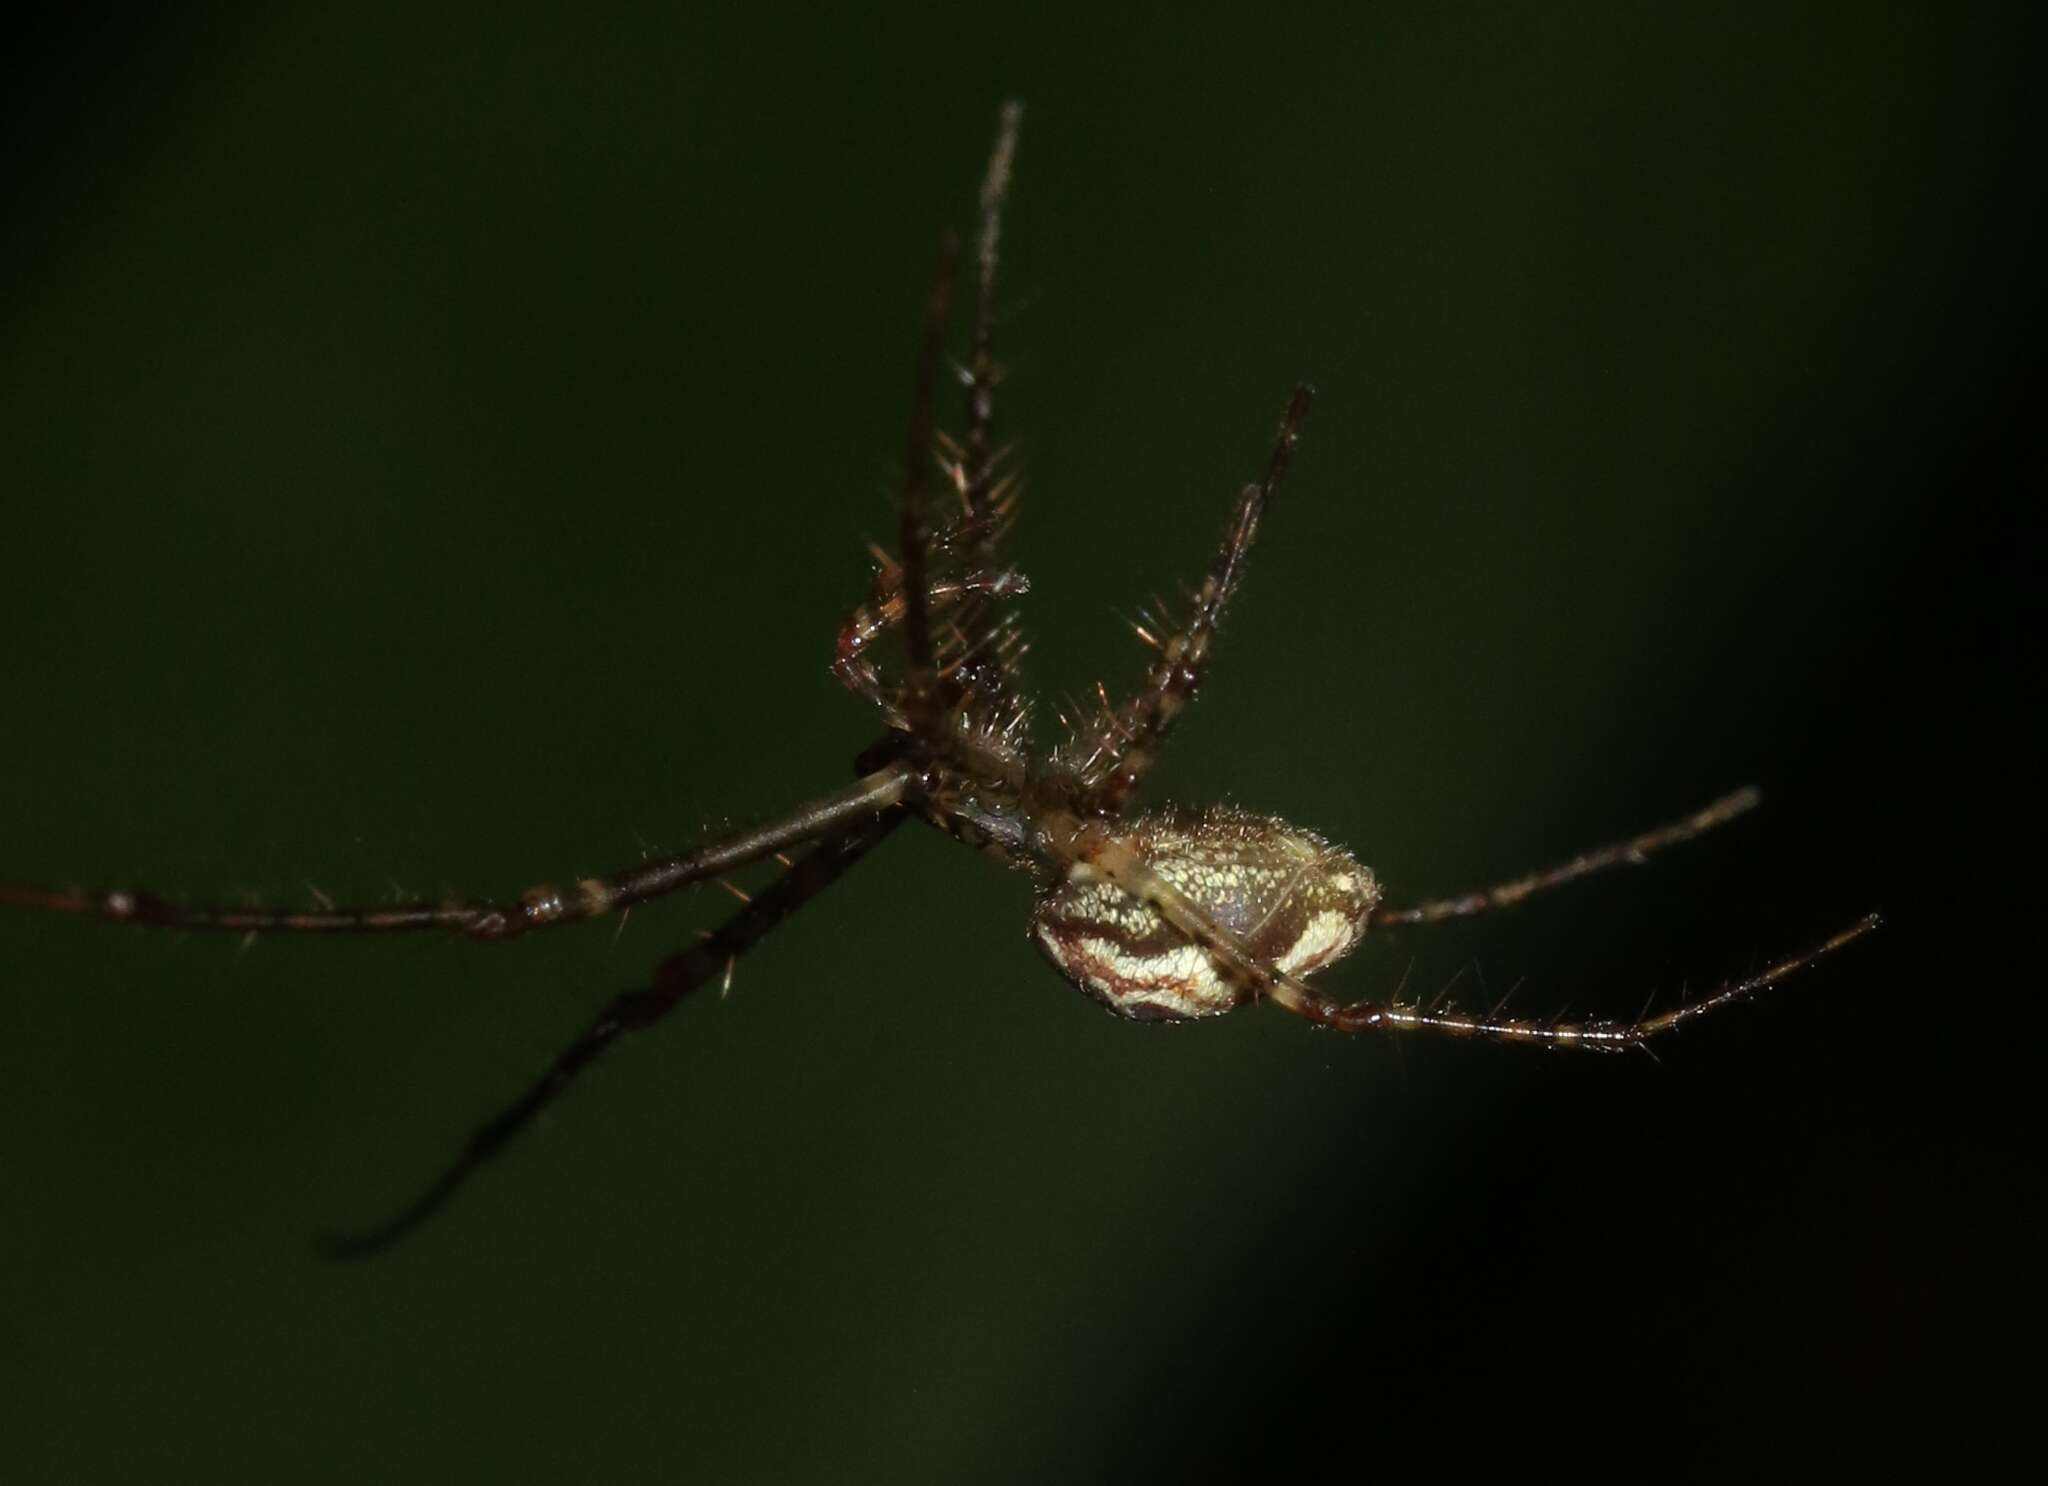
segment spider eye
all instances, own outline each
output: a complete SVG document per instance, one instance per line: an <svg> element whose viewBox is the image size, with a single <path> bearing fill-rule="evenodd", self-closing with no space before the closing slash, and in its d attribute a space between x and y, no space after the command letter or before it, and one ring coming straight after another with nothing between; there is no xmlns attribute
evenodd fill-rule
<svg viewBox="0 0 2048 1486"><path fill-rule="evenodd" d="M1252 955L1295 976L1306 975L1342 957L1358 942L1380 890L1371 872L1342 849L1285 822L1229 808L1199 814L1146 817L1130 822L1129 845L1164 882L1244 943ZM1219 1015L1241 1004L1247 992L1217 965L1210 953L1170 925L1155 908L1081 865L1038 901L1032 923L1033 940L1066 977L1120 1015L1143 1019L1180 1019Z"/></svg>

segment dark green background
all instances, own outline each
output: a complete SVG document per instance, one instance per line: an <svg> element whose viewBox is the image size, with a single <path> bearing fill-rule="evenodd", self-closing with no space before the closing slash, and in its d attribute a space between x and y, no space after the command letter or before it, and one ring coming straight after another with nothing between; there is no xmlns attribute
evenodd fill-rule
<svg viewBox="0 0 2048 1486"><path fill-rule="evenodd" d="M999 99L1029 101L1006 264L1004 426L1025 439L1033 677L1049 691L1128 682L1143 659L1117 617L1200 568L1297 375L1323 393L1204 696L1156 780L1159 796L1270 808L1350 844L1409 898L1521 871L1757 781L1770 808L1707 845L1489 923L1370 945L1328 980L1348 992L1526 980L1519 1006L1625 1014L1886 909L1886 934L1751 1010L1624 1062L1322 1037L1270 1011L1177 1031L1118 1024L1063 987L1022 939L1028 884L914 830L744 963L735 985L622 1051L431 1230L372 1266L324 1266L307 1236L393 1204L613 993L724 910L717 892L503 948L423 940L257 944L0 916L0 1474L35 1481L197 1470L280 1479L1145 1479L1210 1461L1284 1470L1335 1447L1353 1475L1555 1455L1657 1475L1893 1455L1905 1436L1965 1450L1997 1414L1978 1350L2031 1301L2039 1193L2017 1119L2041 950L1983 841L2025 832L2038 741L2016 721L2028 428L2014 373L2035 345L2022 90L2040 39L1997 6L1184 8L604 14L360 5L326 21L214 11L22 39L10 60L0 270L0 871L26 879L284 895L502 890L615 865L836 784L874 723L826 674L832 629L867 579L862 540L888 532L918 311L940 225L965 222Z"/></svg>

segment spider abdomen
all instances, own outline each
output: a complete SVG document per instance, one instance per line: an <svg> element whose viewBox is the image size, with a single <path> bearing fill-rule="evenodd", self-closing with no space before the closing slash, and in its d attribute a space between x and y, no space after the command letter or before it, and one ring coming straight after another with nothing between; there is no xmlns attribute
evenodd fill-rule
<svg viewBox="0 0 2048 1486"><path fill-rule="evenodd" d="M1129 822L1123 843L1166 885L1239 940L1252 956L1296 976L1306 975L1347 954L1361 936L1379 893L1373 874L1341 848L1278 819L1224 807L1201 812L1142 817ZM1083 861L1040 898L1034 910L1031 936L1055 966L1081 989L1121 1016L1173 1020L1219 1015L1240 1005L1251 992L1209 952L1171 924L1155 905L1124 890Z"/></svg>

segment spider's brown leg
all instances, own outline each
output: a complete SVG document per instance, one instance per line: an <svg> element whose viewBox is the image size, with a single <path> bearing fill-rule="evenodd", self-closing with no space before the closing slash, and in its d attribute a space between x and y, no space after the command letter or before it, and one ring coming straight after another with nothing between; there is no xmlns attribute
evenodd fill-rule
<svg viewBox="0 0 2048 1486"><path fill-rule="evenodd" d="M909 784L905 769L893 766L877 770L836 794L811 802L778 820L687 853L640 864L605 876L582 879L567 889L541 883L508 902L398 904L373 907L325 907L313 910L170 902L142 891L89 892L0 884L0 903L153 927L245 933L336 933L369 934L443 930L482 940L506 940L531 929L592 918L637 904L866 820L899 804Z"/></svg>
<svg viewBox="0 0 2048 1486"><path fill-rule="evenodd" d="M989 500L995 460L992 438L994 388L998 373L993 357L993 298L1003 214L1023 111L1020 101L1006 102L999 117L999 129L980 191L980 218L976 246L976 301L965 380L967 395L967 423L961 467L962 498L969 520L981 514Z"/></svg>
<svg viewBox="0 0 2048 1486"><path fill-rule="evenodd" d="M1874 912L1813 948L1660 1014L1631 1021L1550 1022L1367 1002L1342 1003L1248 951L1244 941L1157 874L1125 840L1100 825L1078 826L1066 835L1063 855L1088 867L1155 911L1192 944L1200 946L1217 974L1246 997L1260 996L1316 1024L1351 1034L1380 1031L1421 1032L1596 1050L1630 1049L1762 990L1874 931L1882 921Z"/></svg>
<svg viewBox="0 0 2048 1486"><path fill-rule="evenodd" d="M827 837L697 945L662 962L650 986L615 996L586 1030L518 1098L474 1131L455 1159L415 1199L386 1222L365 1231L322 1240L323 1251L336 1258L364 1258L388 1248L437 1213L476 1170L497 1155L622 1034L646 1029L667 1014L685 994L723 977L731 963L805 903L829 886L907 817L894 808Z"/></svg>
<svg viewBox="0 0 2048 1486"><path fill-rule="evenodd" d="M963 443L936 433L933 412L959 246L948 234L928 307L917 367L901 509L901 560L875 549L879 568L870 598L841 627L834 668L841 682L882 709L893 727L931 739L944 730L938 716L972 693L993 717L1014 715L1007 669L1017 642L1008 626L991 620L992 604L1026 591L1021 576L1002 572L994 556L1015 491L1014 480L996 478L997 455L990 444L993 410L992 299L1002 208L1012 164L1022 107L1006 105L981 191L976 259L978 283L969 362L960 372L967 389L967 431ZM888 629L902 630L907 675L885 682L866 650ZM957 513L935 524L925 494L933 456L958 501ZM942 633L934 634L937 607L951 604Z"/></svg>
<svg viewBox="0 0 2048 1486"><path fill-rule="evenodd" d="M1005 103L980 190L978 230L975 247L976 280L974 313L963 377L966 404L965 437L956 450L949 446L946 468L957 490L961 512L956 542L963 560L972 568L986 571L996 566L996 549L1016 490L1013 480L996 481L1000 454L993 444L994 393L999 374L993 351L994 295L1003 213L1010 182L1023 110L1019 101ZM992 596L969 595L953 619L964 655L983 653L997 640L991 620ZM1007 665L997 665L990 679L1008 680Z"/></svg>
<svg viewBox="0 0 2048 1486"><path fill-rule="evenodd" d="M914 726L926 723L934 684L935 654L931 631L928 566L931 536L925 505L926 478L933 457L934 403L958 255L958 241L949 231L942 240L939 265L928 303L915 376L900 517L901 588L904 598L903 628L909 673L904 688L904 709Z"/></svg>
<svg viewBox="0 0 2048 1486"><path fill-rule="evenodd" d="M1710 993L1658 1015L1629 1022L1591 1021L1574 1023L1508 1019L1402 1007L1367 1001L1341 1003L1289 977L1281 977L1271 997L1277 1004L1313 1022L1340 1032L1423 1032L1598 1051L1628 1050L1763 990L1878 929L1882 919L1873 912L1809 950L1784 958L1757 974L1725 984Z"/></svg>
<svg viewBox="0 0 2048 1486"><path fill-rule="evenodd" d="M852 612L840 629L833 668L835 676L850 690L872 702L900 724L903 717L894 697L879 677L866 651L885 633L903 624L908 604L900 583L885 575L880 596ZM1029 582L1022 574L1012 571L976 571L958 578L929 582L926 591L933 608L962 600L1013 598L1029 591Z"/></svg>
<svg viewBox="0 0 2048 1486"><path fill-rule="evenodd" d="M1689 816L1624 841L1586 853L1560 865L1482 890L1402 908L1375 907L1369 922L1375 927L1395 927L1467 917L1492 909L1512 906L1532 895L1618 865L1643 865L1652 854L1695 838L1755 808L1762 796L1756 787L1745 787L1717 800Z"/></svg>
<svg viewBox="0 0 2048 1486"><path fill-rule="evenodd" d="M1195 693L1204 677L1216 628L1242 574L1244 561L1264 512L1287 471L1314 392L1305 384L1296 387L1285 411L1264 478L1241 491L1224 542L1182 628L1159 641L1158 654L1138 692L1115 709L1107 709L1065 750L1065 757L1080 774L1094 810L1116 814L1150 768L1159 745Z"/></svg>

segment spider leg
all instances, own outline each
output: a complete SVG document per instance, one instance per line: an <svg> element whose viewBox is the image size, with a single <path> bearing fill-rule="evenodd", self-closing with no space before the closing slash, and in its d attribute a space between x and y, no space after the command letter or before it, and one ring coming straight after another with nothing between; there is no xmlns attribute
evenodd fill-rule
<svg viewBox="0 0 2048 1486"><path fill-rule="evenodd" d="M507 940L531 929L588 919L630 907L779 852L786 847L844 831L898 805L909 788L908 772L894 764L873 771L844 790L808 803L780 819L692 851L581 880L566 890L546 883L530 887L516 899L501 902L407 903L379 906L323 906L314 910L172 902L145 892L57 890L0 883L0 903L154 927L246 933L334 933L371 934L443 930L482 940Z"/></svg>
<svg viewBox="0 0 2048 1486"><path fill-rule="evenodd" d="M497 1155L622 1034L643 1030L661 1019L689 992L724 978L733 962L810 899L830 885L906 818L904 811L890 809L830 834L704 939L660 964L650 986L616 995L575 1042L565 1049L523 1093L474 1131L453 1161L406 1206L385 1222L364 1231L322 1239L321 1249L334 1258L364 1258L385 1250L437 1213L480 1167Z"/></svg>
<svg viewBox="0 0 2048 1486"><path fill-rule="evenodd" d="M882 680L867 652L882 635L904 624L909 604L902 586L900 568L891 568L878 575L877 596L851 613L840 629L833 669L841 683L882 710L896 727L908 726L899 697ZM1009 599L1029 591L1029 582L1020 572L1004 571L975 571L958 578L930 581L925 591L933 613L964 600L983 598ZM963 646L956 655L948 655L945 671L953 671L997 642L986 638L971 649Z"/></svg>
<svg viewBox="0 0 2048 1486"><path fill-rule="evenodd" d="M925 725L935 684L935 654L931 630L928 574L931 534L925 507L925 490L934 436L933 409L959 249L956 237L949 231L942 239L939 264L928 302L915 375L900 516L901 590L904 599L902 623L909 673L904 686L904 709L914 727Z"/></svg>
<svg viewBox="0 0 2048 1486"><path fill-rule="evenodd" d="M917 370L901 512L901 560L876 549L879 566L870 600L841 627L834 668L841 682L880 707L898 729L933 732L932 720L975 690L993 715L1009 715L1008 668L1017 642L1009 625L991 621L991 604L1027 591L1022 576L1001 570L995 552L1015 497L1015 480L996 477L1000 456L991 445L996 371L992 347L993 290L1002 215L1023 110L1013 102L1005 106L981 190L976 252L977 285L968 363L959 371L966 390L966 434L960 442L936 433L932 414L958 246L948 236L928 308ZM865 653L883 633L901 629L909 673L899 689L885 685ZM925 498L928 464L936 453L938 467L958 499L958 515L934 526ZM943 639L932 631L940 607L949 608Z"/></svg>
<svg viewBox="0 0 2048 1486"><path fill-rule="evenodd" d="M976 293L967 364L960 370L967 399L964 442L951 448L945 466L961 500L964 555L973 566L989 567L1015 492L1014 481L996 479L1002 452L993 445L994 393L1000 372L993 355L994 295L1002 222L1023 112L1020 101L1005 103L979 194L979 218L975 249ZM986 605L970 603L959 623L972 644L982 637Z"/></svg>
<svg viewBox="0 0 2048 1486"><path fill-rule="evenodd" d="M1215 973L1245 997L1262 997L1318 1025L1351 1034L1379 1031L1421 1032L1606 1051L1633 1048L1763 990L1876 930L1882 919L1873 912L1813 948L1777 961L1766 969L1659 1014L1630 1021L1556 1022L1463 1014L1429 1005L1402 1005L1373 1001L1341 1002L1250 952L1244 940L1159 876L1124 839L1099 822L1081 826L1067 837L1066 853L1155 910L1173 928L1204 951Z"/></svg>
<svg viewBox="0 0 2048 1486"><path fill-rule="evenodd" d="M1139 690L1117 707L1106 707L1063 751L1063 759L1079 773L1092 811L1115 815L1151 767L1159 745L1196 692L1206 672L1211 644L1223 612L1241 578L1245 558L1267 506L1286 473L1314 391L1304 383L1294 390L1282 418L1278 436L1263 479L1242 489L1221 549L1195 597L1192 611L1178 631L1158 641L1158 654Z"/></svg>
<svg viewBox="0 0 2048 1486"><path fill-rule="evenodd" d="M962 499L971 517L988 501L995 460L991 443L994 387L998 373L993 358L993 295L1002 219L1023 111L1021 103L1012 99L1001 109L997 136L980 191L980 219L976 245L977 290L968 364L965 371L968 411L961 471Z"/></svg>
<svg viewBox="0 0 2048 1486"><path fill-rule="evenodd" d="M1553 1022L1480 1016L1367 1001L1342 1003L1290 977L1278 976L1271 994L1274 1002L1314 1023L1342 1032L1423 1032L1598 1051L1616 1051L1642 1047L1652 1039L1766 989L1876 930L1882 921L1874 912L1808 950L1783 958L1757 974L1725 983L1706 995L1684 1003L1658 1015L1632 1021Z"/></svg>
<svg viewBox="0 0 2048 1486"><path fill-rule="evenodd" d="M1012 99L1004 105L979 193L979 218L975 244L975 297L967 360L961 370L966 406L964 439L959 443L942 442L941 466L957 493L961 514L956 528L947 534L947 544L972 571L993 571L998 565L997 552L1016 499L1018 483L1014 476L998 476L1003 453L993 443L995 387L1001 375L994 358L994 294L1003 217L1023 114L1022 104ZM968 594L950 621L956 641L941 678L950 694L970 685L979 688L993 713L1015 713L1012 689L1015 631L993 617L994 594Z"/></svg>
<svg viewBox="0 0 2048 1486"><path fill-rule="evenodd" d="M1433 923L1475 915L1488 910L1513 906L1531 895L1616 866L1644 864L1652 854L1695 838L1730 821L1756 807L1762 796L1754 786L1730 793L1686 817L1626 840L1579 855L1563 864L1478 891L1402 908L1375 907L1369 922L1376 927Z"/></svg>

